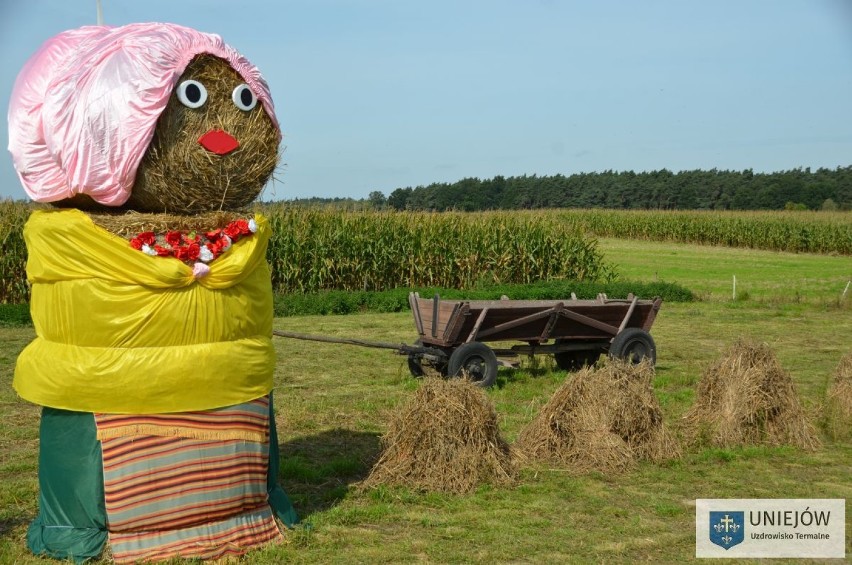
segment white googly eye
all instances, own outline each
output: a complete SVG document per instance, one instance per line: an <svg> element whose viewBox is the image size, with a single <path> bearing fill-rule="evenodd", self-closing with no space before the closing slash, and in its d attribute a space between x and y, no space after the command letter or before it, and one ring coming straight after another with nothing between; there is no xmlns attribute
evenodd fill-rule
<svg viewBox="0 0 852 565"><path fill-rule="evenodd" d="M232 93L232 99L235 105L240 109L244 111L250 111L257 105L257 98L247 84L241 84L236 87Z"/></svg>
<svg viewBox="0 0 852 565"><path fill-rule="evenodd" d="M204 105L207 100L208 95L206 89L203 84L194 80L185 80L178 85L177 92L177 97L181 103L190 108L198 108Z"/></svg>

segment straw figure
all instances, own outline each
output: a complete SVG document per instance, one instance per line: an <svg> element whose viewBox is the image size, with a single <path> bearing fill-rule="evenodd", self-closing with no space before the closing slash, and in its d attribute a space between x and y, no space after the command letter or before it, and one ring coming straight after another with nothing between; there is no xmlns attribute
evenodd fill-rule
<svg viewBox="0 0 852 565"><path fill-rule="evenodd" d="M411 400L396 411L382 440L382 453L362 486L371 487L380 485L401 486L429 492L466 493L483 484L502 485L513 484L517 477L517 467L510 447L500 434L496 412L484 391L466 379L445 380L434 377L425 378Z"/></svg>
<svg viewBox="0 0 852 565"><path fill-rule="evenodd" d="M824 418L828 435L835 441L846 441L852 439L852 352L844 355L834 371L831 383L827 391Z"/></svg>
<svg viewBox="0 0 852 565"><path fill-rule="evenodd" d="M790 375L782 368L775 354L767 344L741 338L727 349L719 360L707 368L697 386L695 402L684 416L685 431L691 443L725 447L752 445L790 445L806 449L816 449L820 443L816 431L802 407Z"/></svg>
<svg viewBox="0 0 852 565"><path fill-rule="evenodd" d="M600 368L586 367L569 378L553 395L530 424L522 430L513 446L530 460L560 465L578 473L596 471L609 474L623 472L631 468L640 460L660 461L680 456L680 448L664 424L662 411L652 389L653 367L647 360L635 365L617 360L610 360Z"/></svg>
<svg viewBox="0 0 852 565"><path fill-rule="evenodd" d="M92 26L64 32L47 41L26 64L15 83L9 110L10 151L24 189L33 200L52 205L33 212L24 230L29 258L27 267L36 337L17 359L14 386L21 397L42 407L39 461L39 513L29 528L27 542L33 553L80 561L107 551L117 563L187 558L220 559L284 539L279 524L291 525L297 520L289 499L277 483L278 449L271 392L274 363L271 280L264 253L271 233L266 220L243 209L255 199L276 168L281 135L269 90L258 69L219 37L172 24L135 24L116 28Z"/></svg>

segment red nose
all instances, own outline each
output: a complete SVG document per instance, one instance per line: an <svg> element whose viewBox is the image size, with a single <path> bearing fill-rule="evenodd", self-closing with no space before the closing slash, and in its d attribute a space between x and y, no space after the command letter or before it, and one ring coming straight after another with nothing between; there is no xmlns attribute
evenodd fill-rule
<svg viewBox="0 0 852 565"><path fill-rule="evenodd" d="M234 150L239 147L239 142L233 136L222 130L215 129L207 132L200 137L198 141L205 149L219 155L224 155Z"/></svg>

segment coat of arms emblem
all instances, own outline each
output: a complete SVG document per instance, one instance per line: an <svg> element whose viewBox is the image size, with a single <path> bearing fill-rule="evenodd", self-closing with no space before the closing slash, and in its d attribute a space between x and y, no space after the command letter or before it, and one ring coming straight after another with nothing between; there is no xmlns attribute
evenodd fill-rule
<svg viewBox="0 0 852 565"><path fill-rule="evenodd" d="M711 542L727 550L744 541L744 533L745 527L744 512L718 511L709 511L709 537Z"/></svg>

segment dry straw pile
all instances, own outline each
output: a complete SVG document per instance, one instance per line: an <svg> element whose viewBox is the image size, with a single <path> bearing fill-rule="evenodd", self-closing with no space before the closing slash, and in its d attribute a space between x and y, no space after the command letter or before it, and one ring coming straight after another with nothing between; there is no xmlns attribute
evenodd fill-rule
<svg viewBox="0 0 852 565"><path fill-rule="evenodd" d="M635 365L612 359L599 369L587 368L575 374L553 395L537 416L519 435L515 448L530 459L563 465L575 472L599 471L609 473L621 472L630 468L639 460L659 461L679 456L680 450L676 442L664 425L661 409L652 389L653 367L648 361Z"/></svg>
<svg viewBox="0 0 852 565"><path fill-rule="evenodd" d="M705 371L697 387L695 403L684 417L685 430L692 442L722 447L749 445L791 445L806 449L816 449L819 445L819 439L801 405L790 375L783 370L774 353L767 344L741 339L732 345L719 360Z"/></svg>
<svg viewBox="0 0 852 565"><path fill-rule="evenodd" d="M845 440L852 439L852 352L842 358L835 371L827 392L825 407L825 413L826 431L833 440Z"/></svg>
<svg viewBox="0 0 852 565"><path fill-rule="evenodd" d="M383 452L362 486L369 487L384 485L402 486L430 492L467 493L482 484L503 485L515 483L517 470L509 444L500 436L496 412L484 391L464 379L443 380L436 378L426 378L410 401L395 413L382 440Z"/></svg>

